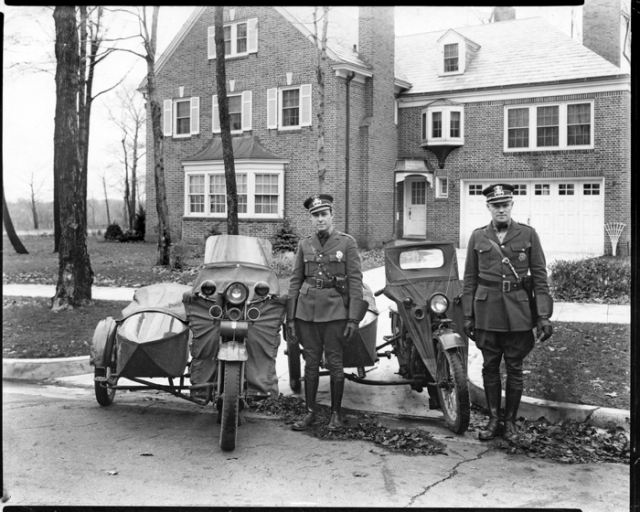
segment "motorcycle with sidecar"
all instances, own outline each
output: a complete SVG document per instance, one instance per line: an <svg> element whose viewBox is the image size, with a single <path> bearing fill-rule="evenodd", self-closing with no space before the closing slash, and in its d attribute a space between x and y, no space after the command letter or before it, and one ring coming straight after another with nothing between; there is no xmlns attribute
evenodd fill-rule
<svg viewBox="0 0 640 512"><path fill-rule="evenodd" d="M448 428L456 434L462 434L467 430L470 418L470 401L467 380L468 339L461 329L463 316L460 298L462 287L459 277L455 244L447 242L395 240L384 245L386 286L372 294L368 286L364 286L364 297L369 304L368 312L360 324L360 328L344 349L344 368L356 368L357 373L345 374L345 378L353 382L366 385L407 385L417 392L428 391L430 408L440 408ZM301 346L297 343L288 342L286 351L289 365L290 386L295 392L301 388ZM382 337L382 344L377 344L378 313L374 297L384 294L391 301L389 309L391 333ZM375 380L367 378L381 358L397 358L399 380ZM327 371L321 371L321 375L328 375Z"/></svg>
<svg viewBox="0 0 640 512"><path fill-rule="evenodd" d="M112 405L117 390L160 390L199 405L213 403L217 421L220 425L220 446L223 451L235 450L238 426L243 423L242 410L248 400L257 400L279 395L275 364L285 312L286 296L280 297L277 275L271 267L272 250L270 242L259 238L236 235L220 235L207 238L205 247L204 262L192 286L170 283L147 286L136 290L132 303L124 309L119 319L107 318L99 323L94 334L91 361L94 367L95 396L100 406Z"/></svg>

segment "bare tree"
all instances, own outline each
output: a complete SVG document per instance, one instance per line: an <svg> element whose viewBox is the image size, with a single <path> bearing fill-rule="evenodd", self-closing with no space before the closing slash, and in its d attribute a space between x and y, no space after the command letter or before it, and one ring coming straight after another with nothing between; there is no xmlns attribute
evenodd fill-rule
<svg viewBox="0 0 640 512"><path fill-rule="evenodd" d="M35 184L35 174L32 170L30 177L29 183L30 191L29 208L31 212L33 220L33 225L35 230L39 229L38 202L37 197L43 185L42 179L38 185Z"/></svg>
<svg viewBox="0 0 640 512"><path fill-rule="evenodd" d="M319 7L314 7L313 16L317 67L316 70L318 86L319 104L317 111L318 124L317 161L319 193L323 193L326 174L325 147L325 125L324 121L325 111L325 69L327 58L327 36L329 8L324 5L321 20L322 24L321 35L318 32L318 13Z"/></svg>
<svg viewBox="0 0 640 512"><path fill-rule="evenodd" d="M107 217L107 224L110 225L111 223L110 217L109 204L107 190L106 177L104 173L102 176L102 181L104 193L106 209Z"/></svg>
<svg viewBox="0 0 640 512"><path fill-rule="evenodd" d="M79 43L75 8L71 6L56 6L53 14L56 32L55 46L56 62L56 99L54 141L54 174L59 182L59 209L61 231L59 251L59 272L55 295L52 299L52 310L60 310L90 304L93 276L86 241L86 175L82 171L82 157L79 150L79 114L77 110L79 70Z"/></svg>
<svg viewBox="0 0 640 512"><path fill-rule="evenodd" d="M238 204L237 189L232 141L230 131L230 125L226 84L225 49L223 27L223 13L224 7L216 4L214 21L215 29L214 37L216 48L216 78L220 124L225 172L227 199L227 233L233 235L239 234L238 221Z"/></svg>
<svg viewBox="0 0 640 512"><path fill-rule="evenodd" d="M9 239L11 244L15 251L19 254L28 254L27 250L22 243L16 232L12 222L11 218L6 201L5 197L4 188L4 184L2 187L2 197L3 219L3 223Z"/></svg>

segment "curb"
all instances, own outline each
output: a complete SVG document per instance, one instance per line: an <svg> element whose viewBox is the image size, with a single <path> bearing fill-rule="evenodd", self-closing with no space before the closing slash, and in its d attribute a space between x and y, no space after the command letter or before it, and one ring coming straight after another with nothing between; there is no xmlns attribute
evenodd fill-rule
<svg viewBox="0 0 640 512"><path fill-rule="evenodd" d="M58 358L18 359L2 359L2 376L3 380L36 380L54 378L58 378L62 376L73 376L87 374L93 372L89 356L76 356L78 357Z"/></svg>
<svg viewBox="0 0 640 512"><path fill-rule="evenodd" d="M569 420L575 420L579 422L586 422L599 427L605 427L612 422L617 426L621 427L628 431L630 427L630 411L626 410L553 401L523 396L519 408L518 415L530 421L534 421L543 418L554 424ZM468 378L470 399L473 404L486 410L487 406L482 379L482 354L473 344L469 351Z"/></svg>

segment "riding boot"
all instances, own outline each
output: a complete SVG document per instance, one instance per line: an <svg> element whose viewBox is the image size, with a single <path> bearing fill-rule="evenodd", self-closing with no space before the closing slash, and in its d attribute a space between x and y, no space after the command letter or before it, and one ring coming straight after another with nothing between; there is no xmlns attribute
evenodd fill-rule
<svg viewBox="0 0 640 512"><path fill-rule="evenodd" d="M327 428L331 431L338 431L342 429L344 422L341 411L341 406L344 390L344 380L330 380L331 402L331 417Z"/></svg>
<svg viewBox="0 0 640 512"><path fill-rule="evenodd" d="M316 420L316 398L319 382L319 375L317 375L313 378L309 378L305 376L305 397L307 409L307 413L304 417L293 424L292 429L298 431L304 431Z"/></svg>
<svg viewBox="0 0 640 512"><path fill-rule="evenodd" d="M503 436L504 439L511 442L517 440L518 434L515 422L517 418L517 413L521 399L522 393L522 388L514 388L507 385L505 404L505 420Z"/></svg>
<svg viewBox="0 0 640 512"><path fill-rule="evenodd" d="M484 383L485 395L490 419L484 429L479 432L478 438L481 440L490 440L496 437L500 428L500 420L499 416L500 412L501 396L502 393L500 380L494 383Z"/></svg>

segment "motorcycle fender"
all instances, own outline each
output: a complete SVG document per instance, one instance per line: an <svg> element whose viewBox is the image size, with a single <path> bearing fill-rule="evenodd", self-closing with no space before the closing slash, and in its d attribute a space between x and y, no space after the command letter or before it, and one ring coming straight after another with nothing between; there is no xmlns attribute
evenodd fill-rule
<svg viewBox="0 0 640 512"><path fill-rule="evenodd" d="M97 368L105 368L111 364L111 356L114 344L117 327L116 321L111 317L107 317L99 322L94 332L92 341L90 363Z"/></svg>
<svg viewBox="0 0 640 512"><path fill-rule="evenodd" d="M220 344L217 358L220 360L227 361L248 361L248 352L245 345L241 343L234 341L229 342L225 342Z"/></svg>
<svg viewBox="0 0 640 512"><path fill-rule="evenodd" d="M459 347L464 348L465 346L464 340L462 338L458 333L450 331L436 335L435 337L439 340L443 347L445 351L454 348Z"/></svg>

